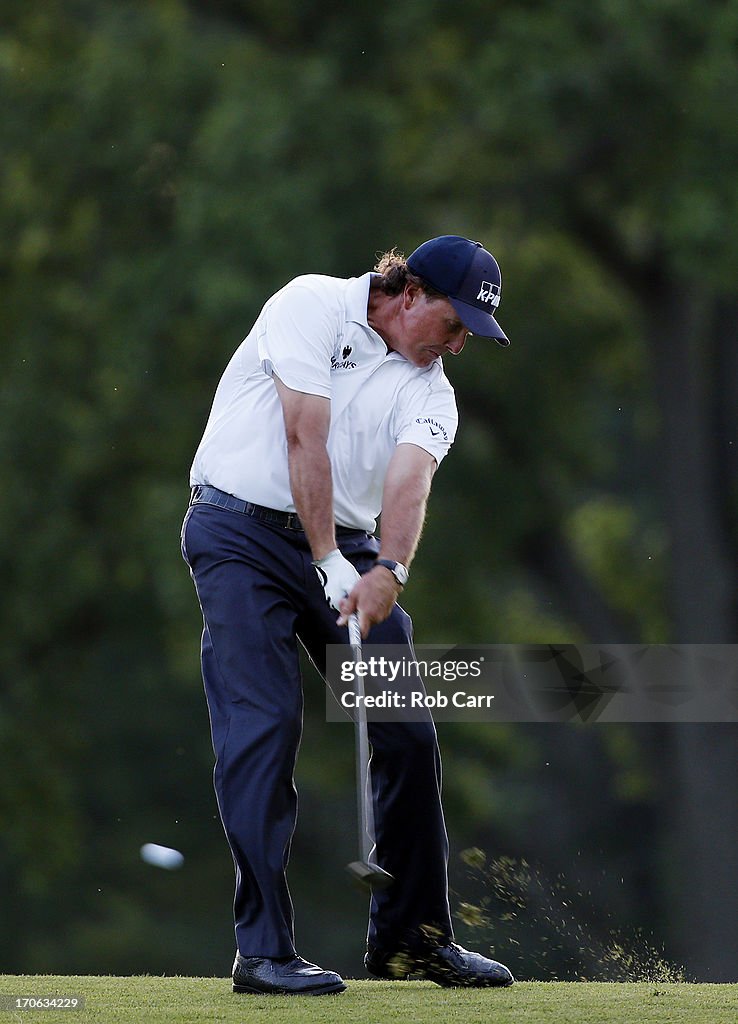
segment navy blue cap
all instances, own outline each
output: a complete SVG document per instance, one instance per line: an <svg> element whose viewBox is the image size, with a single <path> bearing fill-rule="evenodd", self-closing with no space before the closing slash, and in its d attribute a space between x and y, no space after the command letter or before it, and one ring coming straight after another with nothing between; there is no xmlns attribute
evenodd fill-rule
<svg viewBox="0 0 738 1024"><path fill-rule="evenodd" d="M444 235L432 239L419 246L407 259L408 269L448 298L466 328L476 335L493 338L502 346L508 346L510 342L493 315L501 300L501 273L497 261L480 243L455 235Z"/></svg>

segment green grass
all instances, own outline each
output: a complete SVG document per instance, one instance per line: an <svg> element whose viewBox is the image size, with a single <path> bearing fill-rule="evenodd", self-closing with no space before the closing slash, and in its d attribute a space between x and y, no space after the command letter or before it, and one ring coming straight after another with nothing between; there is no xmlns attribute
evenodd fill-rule
<svg viewBox="0 0 738 1024"><path fill-rule="evenodd" d="M245 1024L249 1022L334 1024L522 1024L734 1024L738 1019L738 985L634 983L594 983L522 982L507 990L445 990L427 982L350 981L346 992L334 996L308 997L235 995L230 990L230 979L177 977L0 976L0 995L50 995L85 996L86 1005L82 1011L0 1011L0 1024L6 1021L47 1024L58 1019L67 1024L163 1024L168 1021L178 1024Z"/></svg>

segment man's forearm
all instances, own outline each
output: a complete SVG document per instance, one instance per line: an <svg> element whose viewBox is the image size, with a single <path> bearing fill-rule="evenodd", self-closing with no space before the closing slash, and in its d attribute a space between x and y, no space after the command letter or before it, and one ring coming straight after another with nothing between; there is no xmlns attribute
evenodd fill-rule
<svg viewBox="0 0 738 1024"><path fill-rule="evenodd" d="M394 499L386 503L382 514L381 537L381 548L378 557L397 561L408 567L412 561L416 551L425 519L428 491L418 487L412 492L407 490L399 491L394 495Z"/></svg>
<svg viewBox="0 0 738 1024"><path fill-rule="evenodd" d="M319 560L336 548L331 469L327 448L327 440L330 424L330 403L328 399L295 391L287 387L275 373L273 378L283 409L288 455L290 486L297 513L303 525L315 560Z"/></svg>
<svg viewBox="0 0 738 1024"><path fill-rule="evenodd" d="M401 444L395 450L386 474L383 492L380 557L408 565L414 556L423 526L427 501L436 464L434 458L422 449L412 444ZM358 611L361 628L365 636L371 624L383 622L391 613L400 589L394 574L385 566L375 565L356 585L348 599L341 603L341 622L345 622L351 612Z"/></svg>
<svg viewBox="0 0 738 1024"><path fill-rule="evenodd" d="M384 486L381 531L381 548L379 557L390 559L409 566L414 556L422 532L435 464L431 456L413 445L401 445L397 450L390 465Z"/></svg>
<svg viewBox="0 0 738 1024"><path fill-rule="evenodd" d="M319 560L336 548L335 528L333 514L332 480L330 463L326 448L319 440L306 443L296 438L288 442L288 451L290 484L294 503L303 526L315 560Z"/></svg>

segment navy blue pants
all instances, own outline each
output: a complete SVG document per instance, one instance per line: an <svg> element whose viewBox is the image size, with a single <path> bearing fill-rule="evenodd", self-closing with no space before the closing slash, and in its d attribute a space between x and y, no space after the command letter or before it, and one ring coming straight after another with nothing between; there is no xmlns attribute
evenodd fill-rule
<svg viewBox="0 0 738 1024"><path fill-rule="evenodd" d="M243 956L285 957L295 953L293 911L285 872L298 809L293 775L302 728L303 697L296 637L302 642L319 671L325 672L326 644L347 642L347 630L336 625L337 613L328 607L304 533L261 522L242 513L204 503L189 507L182 528L182 552L191 570L203 616L202 669L215 755L214 781L220 815L237 870L234 909L237 948ZM435 729L431 718L422 722L369 722L373 799L378 862L397 879L389 889L372 895L368 939L370 945L390 953L417 944L421 933L431 927L445 941L452 937L447 888L448 844L440 798L441 767ZM375 537L353 530L339 535L338 546L361 574L371 569L379 546ZM412 625L408 614L396 605L389 619L371 629L370 642L411 645Z"/></svg>

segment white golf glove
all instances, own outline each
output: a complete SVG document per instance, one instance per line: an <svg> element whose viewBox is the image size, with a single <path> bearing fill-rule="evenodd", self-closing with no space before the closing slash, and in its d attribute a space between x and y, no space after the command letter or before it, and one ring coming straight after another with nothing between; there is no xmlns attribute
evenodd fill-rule
<svg viewBox="0 0 738 1024"><path fill-rule="evenodd" d="M340 601L352 591L360 576L351 563L341 554L340 550L336 548L323 558L312 563L315 568L324 590L328 603L338 612Z"/></svg>

